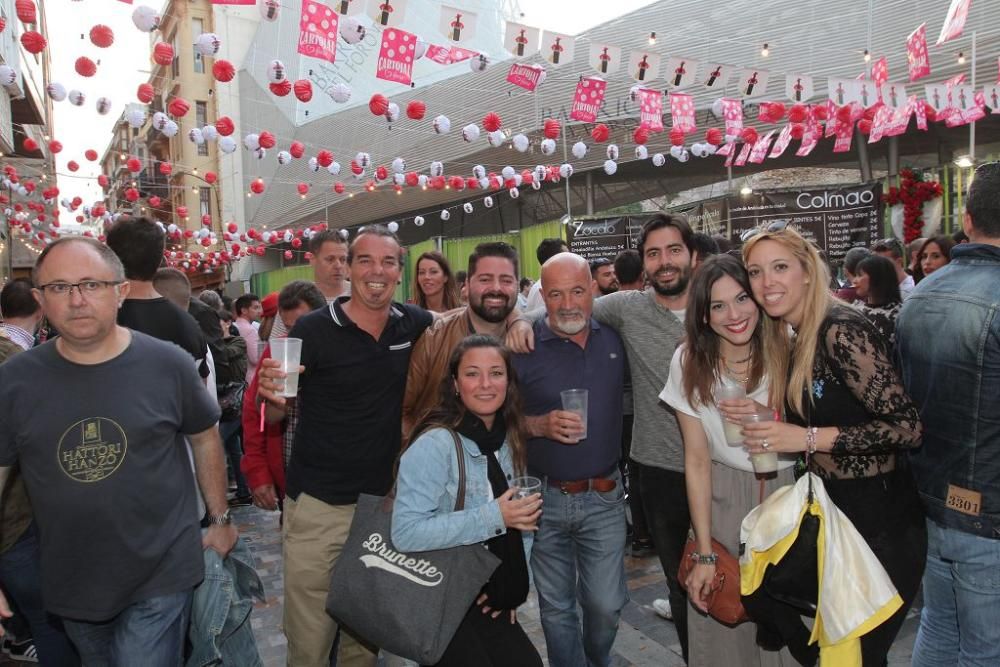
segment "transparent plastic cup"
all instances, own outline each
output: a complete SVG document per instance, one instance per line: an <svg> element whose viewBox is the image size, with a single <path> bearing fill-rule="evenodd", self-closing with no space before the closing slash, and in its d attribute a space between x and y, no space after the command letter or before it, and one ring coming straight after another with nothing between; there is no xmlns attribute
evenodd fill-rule
<svg viewBox="0 0 1000 667"><path fill-rule="evenodd" d="M715 398L717 403L726 400L739 400L747 397L744 387L736 385L721 385L715 389ZM722 416L723 428L727 444L731 446L740 446L743 442L742 428L741 424L731 422Z"/></svg>
<svg viewBox="0 0 1000 667"><path fill-rule="evenodd" d="M297 396L297 392L302 340L298 338L278 338L271 342L271 357L279 361L281 365L279 369L286 374L284 386L279 395L287 398Z"/></svg>
<svg viewBox="0 0 1000 667"><path fill-rule="evenodd" d="M517 489L514 495L514 499L519 499L536 494L541 492L541 479L531 476L519 476L510 481L510 486Z"/></svg>
<svg viewBox="0 0 1000 667"><path fill-rule="evenodd" d="M760 474L767 474L776 473L778 468L778 454L775 452L764 452L749 455L755 473ZM756 413L745 416L743 420L744 424L774 421L774 413L770 410L761 410Z"/></svg>
<svg viewBox="0 0 1000 667"><path fill-rule="evenodd" d="M587 389L569 389L561 392L561 397L563 410L580 415L583 425L583 432L579 437L580 441L587 438L588 402L589 393Z"/></svg>

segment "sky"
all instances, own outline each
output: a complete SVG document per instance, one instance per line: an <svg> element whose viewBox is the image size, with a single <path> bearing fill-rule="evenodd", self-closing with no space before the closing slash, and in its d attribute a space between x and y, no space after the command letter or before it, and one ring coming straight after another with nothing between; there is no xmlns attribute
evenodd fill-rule
<svg viewBox="0 0 1000 667"><path fill-rule="evenodd" d="M54 104L53 137L63 143L64 149L56 158L60 199L80 196L87 205L103 198L96 178L100 171L99 162L88 162L84 156L86 149L93 149L102 157L111 137L111 129L127 103L134 102L137 86L148 78L152 64L149 60L150 45L149 34L137 30L131 19L134 8L144 4L159 10L164 4L156 0L135 0L133 6L116 0L45 0L51 67L51 80L62 83L67 90L78 89L86 94L86 102L78 108L65 100ZM575 34L647 4L653 0L619 0L609 3L587 3L587 12L581 11L580 0L513 0L523 15L520 22L564 33ZM88 34L91 26L104 23L114 31L115 41L111 48L101 49L90 43ZM74 71L74 63L81 56L87 56L98 64L97 75L84 79ZM111 111L102 117L95 108L99 97L108 97L112 102ZM70 159L79 163L79 170L73 174L66 168ZM283 0L290 5L298 6L297 0ZM453 2L460 6L461 0Z"/></svg>

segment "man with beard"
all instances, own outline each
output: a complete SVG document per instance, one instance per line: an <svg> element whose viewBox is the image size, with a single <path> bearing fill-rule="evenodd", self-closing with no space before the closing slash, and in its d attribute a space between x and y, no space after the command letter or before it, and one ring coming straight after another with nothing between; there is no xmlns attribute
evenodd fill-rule
<svg viewBox="0 0 1000 667"><path fill-rule="evenodd" d="M447 374L449 358L459 342L469 335L484 334L502 338L507 328L507 321L516 307L518 290L518 258L515 248L503 242L486 242L478 245L469 258L467 278L468 306L450 312L436 321L417 342L411 356L403 405L403 438L407 439L413 426L424 412L438 403L440 384Z"/></svg>
<svg viewBox="0 0 1000 667"><path fill-rule="evenodd" d="M591 318L593 281L587 261L576 254L560 253L542 266L541 282L547 317L534 322L535 351L514 356L528 435L528 473L542 479L543 515L532 549L531 564L551 667L608 666L622 608L627 600L624 567L626 533L624 488L619 467L625 363L622 340L610 327L603 327ZM561 391L580 388L589 392L585 423L579 413L563 409Z"/></svg>
<svg viewBox="0 0 1000 667"><path fill-rule="evenodd" d="M594 281L594 298L613 293L619 291L619 284L613 263L607 257L602 257L590 261L591 276Z"/></svg>
<svg viewBox="0 0 1000 667"><path fill-rule="evenodd" d="M634 407L633 435L629 465L638 478L646 521L668 583L669 600L655 600L654 607L661 616L674 620L685 662L687 658L687 599L677 580L679 564L690 523L684 475L683 441L674 412L657 398L666 384L671 359L678 343L684 337L684 318L692 267L697 257L691 228L682 217L658 213L648 220L641 230L637 247L650 287L643 291L625 290L596 299L593 306L593 319L616 330L623 339L632 380ZM530 349L537 340L520 321L510 337L514 351Z"/></svg>

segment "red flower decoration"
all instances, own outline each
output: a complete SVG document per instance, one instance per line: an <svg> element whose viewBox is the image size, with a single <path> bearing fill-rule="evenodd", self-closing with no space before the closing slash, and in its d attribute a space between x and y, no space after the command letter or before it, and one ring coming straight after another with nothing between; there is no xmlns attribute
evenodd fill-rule
<svg viewBox="0 0 1000 667"><path fill-rule="evenodd" d="M901 184L900 188L890 187L886 196L886 203L890 206L902 205L904 217L903 221L904 235L904 242L909 243L922 235L924 222L922 218L924 204L941 196L943 191L939 183L931 181L923 181L923 174L915 174L912 169L907 168L900 172Z"/></svg>

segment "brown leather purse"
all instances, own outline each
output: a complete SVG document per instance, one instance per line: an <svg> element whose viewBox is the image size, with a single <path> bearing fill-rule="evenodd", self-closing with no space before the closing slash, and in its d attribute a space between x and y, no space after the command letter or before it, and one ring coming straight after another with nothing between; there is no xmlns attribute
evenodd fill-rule
<svg viewBox="0 0 1000 667"><path fill-rule="evenodd" d="M749 620L740 599L740 571L738 559L731 555L721 543L712 539L712 550L718 555L715 577L711 587L711 591L707 597L708 614L719 622L729 625L736 625ZM679 583L686 590L685 581L696 564L696 543L692 534L690 534L685 545L678 574Z"/></svg>

